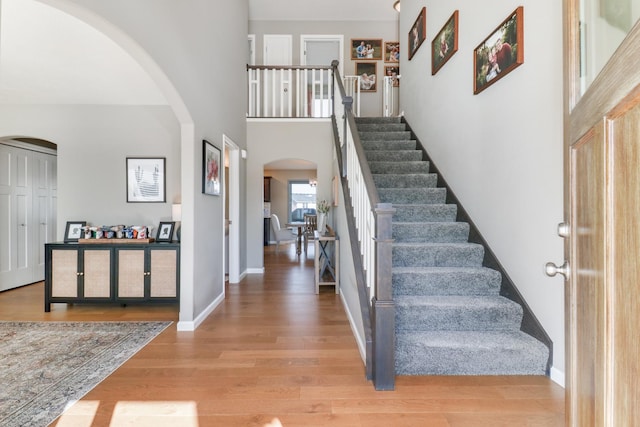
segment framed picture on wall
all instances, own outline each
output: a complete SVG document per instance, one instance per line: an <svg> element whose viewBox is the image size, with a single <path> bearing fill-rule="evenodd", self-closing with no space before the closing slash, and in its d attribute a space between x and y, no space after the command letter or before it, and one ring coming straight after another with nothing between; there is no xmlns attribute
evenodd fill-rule
<svg viewBox="0 0 640 427"><path fill-rule="evenodd" d="M383 57L383 46L382 39L364 39L361 38L357 39L351 39L351 60L381 60Z"/></svg>
<svg viewBox="0 0 640 427"><path fill-rule="evenodd" d="M424 41L426 36L426 7L423 7L420 12L409 32L408 37L408 43L409 53L408 58L410 61Z"/></svg>
<svg viewBox="0 0 640 427"><path fill-rule="evenodd" d="M202 191L204 194L218 196L220 195L221 187L221 183L220 174L221 170L220 166L221 162L221 150L216 147L208 141L203 140L203 162L202 185Z"/></svg>
<svg viewBox="0 0 640 427"><path fill-rule="evenodd" d="M458 11L457 9L432 41L432 75L435 75L438 71L453 55L458 49Z"/></svg>
<svg viewBox="0 0 640 427"><path fill-rule="evenodd" d="M391 79L393 88L394 87L399 87L400 78L399 80L398 76L400 75L399 66L386 66L384 67L385 71L385 77L389 77Z"/></svg>
<svg viewBox="0 0 640 427"><path fill-rule="evenodd" d="M377 89L377 63L373 62L355 62L355 71L356 75L360 77L360 92L375 92Z"/></svg>
<svg viewBox="0 0 640 427"><path fill-rule="evenodd" d="M166 176L165 172L166 158L152 158L126 157L127 202L166 202Z"/></svg>
<svg viewBox="0 0 640 427"><path fill-rule="evenodd" d="M64 237L64 243L73 242L77 242L82 237L83 233L83 229L86 225L86 221L67 221L66 226Z"/></svg>
<svg viewBox="0 0 640 427"><path fill-rule="evenodd" d="M398 63L400 58L400 46L399 42L396 41L392 42L384 42L384 62L393 63Z"/></svg>
<svg viewBox="0 0 640 427"><path fill-rule="evenodd" d="M521 5L512 13L484 40L474 50L474 95L479 93L502 78L524 62L524 48L523 9Z"/></svg>

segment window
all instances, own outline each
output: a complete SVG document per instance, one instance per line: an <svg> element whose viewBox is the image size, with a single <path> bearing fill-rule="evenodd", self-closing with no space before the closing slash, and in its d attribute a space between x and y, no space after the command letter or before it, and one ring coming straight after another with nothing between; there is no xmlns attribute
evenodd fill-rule
<svg viewBox="0 0 640 427"><path fill-rule="evenodd" d="M308 180L294 180L288 182L289 221L289 222L304 221L304 214L316 214L316 187L311 185Z"/></svg>

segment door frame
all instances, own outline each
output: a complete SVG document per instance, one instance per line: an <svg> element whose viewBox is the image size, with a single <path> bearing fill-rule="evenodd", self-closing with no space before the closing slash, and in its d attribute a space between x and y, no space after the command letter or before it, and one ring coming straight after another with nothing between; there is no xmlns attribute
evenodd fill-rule
<svg viewBox="0 0 640 427"><path fill-rule="evenodd" d="M344 68L344 35L315 35L301 34L300 37L300 61L301 65L308 65L306 62L306 41L339 41L339 59L338 57L339 64L338 68L340 73L340 75L344 76L343 70ZM322 65L320 64L308 64L311 65Z"/></svg>
<svg viewBox="0 0 640 427"><path fill-rule="evenodd" d="M240 219L239 196L240 190L240 175L239 170L240 148L234 141L225 134L223 134L223 143L228 153L229 176L228 191L223 185L223 201L228 197L229 205L229 247L228 254L224 252L223 265L227 264L225 257L229 256L229 283L239 283L240 279L240 235L239 231ZM223 229L223 247L225 247L224 242L225 234ZM225 164L227 159L223 159L223 164ZM224 268L223 270L223 283L224 281Z"/></svg>

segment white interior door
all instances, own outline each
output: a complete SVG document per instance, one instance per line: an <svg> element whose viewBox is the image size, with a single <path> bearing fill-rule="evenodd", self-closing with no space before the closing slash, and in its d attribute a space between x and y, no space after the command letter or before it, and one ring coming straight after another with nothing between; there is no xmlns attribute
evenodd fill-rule
<svg viewBox="0 0 640 427"><path fill-rule="evenodd" d="M283 35L273 34L265 34L263 38L263 65L275 65L288 66L292 65L292 36L287 34Z"/></svg>
<svg viewBox="0 0 640 427"><path fill-rule="evenodd" d="M329 66L333 60L338 60L340 73L343 74L343 58L344 54L343 45L343 35L301 35L301 64L311 66Z"/></svg>
<svg viewBox="0 0 640 427"><path fill-rule="evenodd" d="M288 69L275 70L268 71L263 80L263 92L262 96L263 116L268 117L278 117L291 116L292 102L292 72ZM287 67L292 65L292 35L265 34L263 40L263 64L273 66L282 66Z"/></svg>
<svg viewBox="0 0 640 427"><path fill-rule="evenodd" d="M339 61L338 68L342 76L343 56L343 36L339 35L301 35L301 51L302 65L313 67L316 66L329 66L335 60ZM307 105L307 115L313 117L328 117L331 113L331 71L325 70L308 70L304 82L306 86L304 94L305 98L304 104Z"/></svg>

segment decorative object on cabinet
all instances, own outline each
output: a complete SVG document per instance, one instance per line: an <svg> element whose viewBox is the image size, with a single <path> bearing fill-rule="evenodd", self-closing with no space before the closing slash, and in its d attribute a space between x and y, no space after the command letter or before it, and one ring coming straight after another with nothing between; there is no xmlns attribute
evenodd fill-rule
<svg viewBox="0 0 640 427"><path fill-rule="evenodd" d="M365 39L360 38L356 39L351 39L351 60L381 60L383 57L383 46L382 39Z"/></svg>
<svg viewBox="0 0 640 427"><path fill-rule="evenodd" d="M521 5L506 19L481 43L474 50L474 95L479 93L509 73L524 62L524 27L523 9Z"/></svg>
<svg viewBox="0 0 640 427"><path fill-rule="evenodd" d="M423 7L420 12L409 32L408 37L408 47L409 51L408 58L410 61L420 46L421 46L425 39L426 35L426 7Z"/></svg>
<svg viewBox="0 0 640 427"><path fill-rule="evenodd" d="M377 63L357 62L355 64L355 74L360 77L360 88L361 92L376 92L377 88Z"/></svg>
<svg viewBox="0 0 640 427"><path fill-rule="evenodd" d="M459 12L457 9L447 21L432 42L432 75L435 75L438 71L453 55L458 49L458 18Z"/></svg>
<svg viewBox="0 0 640 427"><path fill-rule="evenodd" d="M45 311L49 313L51 303L116 303L120 304L160 302L179 302L179 257L180 245L176 243L147 243L132 241L139 244L130 243L125 239L103 239L92 244L74 243L45 243Z"/></svg>
<svg viewBox="0 0 640 427"><path fill-rule="evenodd" d="M64 242L76 242L83 237L83 229L86 225L86 221L67 221L66 226L64 237Z"/></svg>
<svg viewBox="0 0 640 427"><path fill-rule="evenodd" d="M399 42L396 41L392 42L384 42L384 62L397 63L399 62L400 52L400 46Z"/></svg>
<svg viewBox="0 0 640 427"><path fill-rule="evenodd" d="M166 158L150 158L126 157L127 181L127 202L153 202L162 203L166 201L166 176L165 172Z"/></svg>
<svg viewBox="0 0 640 427"><path fill-rule="evenodd" d="M202 192L205 194L219 196L221 189L220 173L221 151L211 143L203 139L203 161L202 184Z"/></svg>
<svg viewBox="0 0 640 427"><path fill-rule="evenodd" d="M172 240L175 224L172 220L171 222L160 222L156 239L157 242L171 242Z"/></svg>
<svg viewBox="0 0 640 427"><path fill-rule="evenodd" d="M179 241L181 240L181 205L182 204L178 203L172 205L172 220L176 223L176 227L175 231L176 235L176 240Z"/></svg>

